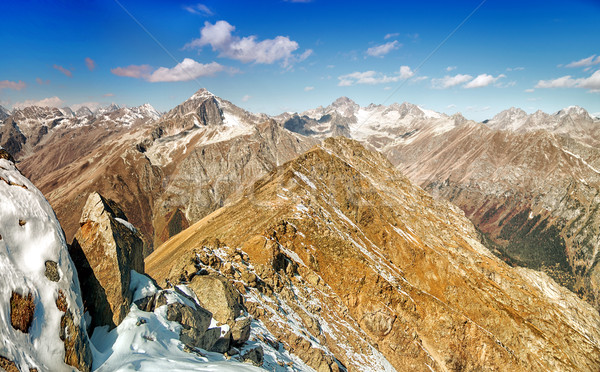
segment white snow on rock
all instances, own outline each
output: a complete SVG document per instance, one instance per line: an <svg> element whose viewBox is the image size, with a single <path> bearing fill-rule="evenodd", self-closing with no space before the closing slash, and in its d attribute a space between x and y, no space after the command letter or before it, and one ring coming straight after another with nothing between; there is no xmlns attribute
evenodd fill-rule
<svg viewBox="0 0 600 372"><path fill-rule="evenodd" d="M63 360L65 354L64 345L59 336L60 321L63 314L57 307L56 303L59 289L63 292L76 324L85 329L85 323L82 316L83 307L79 285L74 266L69 256L64 235L53 210L40 191L18 171L13 163L5 159L0 159L0 340L0 355L16 363L21 370L36 368L41 371L73 371L72 367L66 365ZM30 294L34 297L35 309L34 320L27 334L13 328L10 319L10 299L13 291L25 296ZM56 282L49 280L45 275L45 261L56 261L60 279Z"/></svg>
<svg viewBox="0 0 600 372"><path fill-rule="evenodd" d="M134 226L134 225L127 221L118 217L114 219L126 227L131 231L134 233L137 233L137 229Z"/></svg>
<svg viewBox="0 0 600 372"><path fill-rule="evenodd" d="M292 371L291 367L278 365L276 361L295 362L297 367L299 362L284 350L275 350L271 345L258 340L250 341L241 348L241 352L259 345L265 350L265 360L264 369L241 362L234 357L227 359L223 354L199 350L199 353L184 351L184 344L179 341L181 325L166 319L167 305L160 306L152 312L140 311L136 305L132 305L129 313L120 325L109 332L107 327L97 327L91 339L94 349L94 359L93 370L97 372L130 371L161 372L167 371L172 372L199 371L215 372L220 371L230 372L275 370L279 372ZM156 294L159 290L147 276L131 271L131 288L134 293L134 301ZM168 303L180 302L189 306L195 306L189 299L172 290L168 290L164 292ZM260 322L253 321L251 331L254 336L258 332L270 334ZM178 289L197 301L193 291L183 285L178 285ZM312 371L308 367L301 363L301 370ZM221 326L222 334L227 332L227 326ZM212 318L211 327L218 323Z"/></svg>

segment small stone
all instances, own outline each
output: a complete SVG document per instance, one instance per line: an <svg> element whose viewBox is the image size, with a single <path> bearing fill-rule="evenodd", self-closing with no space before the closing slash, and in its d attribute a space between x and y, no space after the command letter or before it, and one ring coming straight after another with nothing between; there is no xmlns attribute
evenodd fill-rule
<svg viewBox="0 0 600 372"><path fill-rule="evenodd" d="M136 321L136 326L139 326L147 323L147 320L144 318L138 318L137 323Z"/></svg>
<svg viewBox="0 0 600 372"><path fill-rule="evenodd" d="M258 345L258 346L253 347L246 351L241 355L241 360L245 362L250 363L258 367L260 367L263 365L264 353L262 346Z"/></svg>
<svg viewBox="0 0 600 372"><path fill-rule="evenodd" d="M231 333L233 344L237 346L240 346L245 343L249 339L251 328L251 320L248 318L242 318L244 319L237 320L231 329Z"/></svg>
<svg viewBox="0 0 600 372"><path fill-rule="evenodd" d="M45 262L45 275L50 281L57 282L60 280L60 276L58 270L58 266L56 262L50 260Z"/></svg>

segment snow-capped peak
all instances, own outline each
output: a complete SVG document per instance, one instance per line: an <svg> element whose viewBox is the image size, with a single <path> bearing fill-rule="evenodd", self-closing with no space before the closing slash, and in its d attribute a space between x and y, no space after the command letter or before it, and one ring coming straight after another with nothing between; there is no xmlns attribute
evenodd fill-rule
<svg viewBox="0 0 600 372"><path fill-rule="evenodd" d="M356 111L361 107L348 97L341 97L337 99L325 109L327 113L331 113L336 112L342 116L346 117L350 117L354 115Z"/></svg>
<svg viewBox="0 0 600 372"><path fill-rule="evenodd" d="M567 115L574 116L578 116L589 117L589 113L583 108L579 106L569 106L567 107L562 109L555 113L556 116L563 116Z"/></svg>
<svg viewBox="0 0 600 372"><path fill-rule="evenodd" d="M131 111L144 117L147 117L156 120L161 117L161 113L156 110L153 106L148 103L135 107L131 108Z"/></svg>
<svg viewBox="0 0 600 372"><path fill-rule="evenodd" d="M119 110L121 107L118 105L114 103L110 103L112 104L106 106L100 107L96 110L95 114L97 115L101 115L106 114Z"/></svg>
<svg viewBox="0 0 600 372"><path fill-rule="evenodd" d="M215 95L206 89L205 88L201 88L193 95L187 100L196 100L201 99L203 100L208 98L215 97Z"/></svg>

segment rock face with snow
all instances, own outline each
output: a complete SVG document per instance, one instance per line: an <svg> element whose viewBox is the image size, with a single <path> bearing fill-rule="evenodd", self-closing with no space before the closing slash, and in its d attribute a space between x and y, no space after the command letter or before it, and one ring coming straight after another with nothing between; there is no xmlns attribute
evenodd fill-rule
<svg viewBox="0 0 600 372"><path fill-rule="evenodd" d="M100 140L107 135L97 130L101 128L103 132L124 132L139 124L156 120L161 116L152 106L147 104L137 107L129 108L125 107L121 108L115 105L99 109L94 113L88 108L84 106L80 108L75 112L69 108L57 109L59 108L33 106L15 109L7 116L0 114L0 133L5 132L11 127L15 127L20 135L0 138L0 146L17 150L12 154L20 161L36 153L49 145L56 145L56 141L64 140L64 136L72 139L81 135L91 131L95 131ZM74 144L62 149L63 153L69 153ZM9 137L13 144L9 145ZM18 147L13 143L17 141Z"/></svg>
<svg viewBox="0 0 600 372"><path fill-rule="evenodd" d="M10 113L7 109L0 105L0 120L3 120L10 115Z"/></svg>
<svg viewBox="0 0 600 372"><path fill-rule="evenodd" d="M90 371L92 362L92 354L86 330L79 284L74 265L69 256L65 239L57 219L49 204L35 186L16 169L11 156L0 147L0 319L3 323L0 327L0 363L6 370L71 371L75 368L82 371Z"/></svg>
<svg viewBox="0 0 600 372"><path fill-rule="evenodd" d="M465 120L460 114L449 116L425 109L407 102L400 104L395 103L388 106L372 104L366 107L361 107L349 98L341 97L325 108L321 107L306 111L300 115L296 114L283 114L275 118L288 129L305 135L322 139L333 136L344 136L361 141L386 154L392 151L399 145L412 141L417 138L438 136L459 125Z"/></svg>
<svg viewBox="0 0 600 372"><path fill-rule="evenodd" d="M92 317L92 326L107 325L112 328L120 324L128 313L132 300L132 293L130 289L131 269L139 273L144 273L143 244L135 227L127 221L126 217L120 208L113 202L104 198L99 193L91 193L88 198L80 220L81 227L75 236L70 248L70 252L78 268L79 277L84 295L84 302Z"/></svg>
<svg viewBox="0 0 600 372"><path fill-rule="evenodd" d="M174 282L189 274L189 262L205 250L214 256L199 268L226 276L244 295L248 312L263 323L277 338L276 342L317 370L384 370L394 368L401 370L597 370L600 366L600 317L596 310L545 275L526 269L509 267L478 242L478 232L459 209L445 202L437 201L407 180L380 154L366 150L356 142L340 138L330 139L257 181L236 202L219 209L159 247L146 261L148 272L161 283L167 279ZM230 251L222 245L239 249L238 260ZM216 238L223 244L211 244Z"/></svg>
<svg viewBox="0 0 600 372"><path fill-rule="evenodd" d="M571 106L558 111L553 114L549 114L539 111L529 115L522 110L514 107L499 113L486 123L490 128L498 130L507 130L519 133L543 130L577 139L589 144L593 144L600 140L600 134L598 133L599 121L592 118L586 110L577 106Z"/></svg>

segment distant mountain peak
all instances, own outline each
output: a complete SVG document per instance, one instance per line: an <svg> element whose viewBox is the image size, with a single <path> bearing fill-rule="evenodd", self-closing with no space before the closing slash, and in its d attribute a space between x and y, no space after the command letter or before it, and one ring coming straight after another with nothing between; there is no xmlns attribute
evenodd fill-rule
<svg viewBox="0 0 600 372"><path fill-rule="evenodd" d="M338 98L333 102L332 102L331 106L341 106L351 104L355 104L355 102L351 99L345 96L343 96Z"/></svg>
<svg viewBox="0 0 600 372"><path fill-rule="evenodd" d="M591 118L588 112L583 108L579 106L573 105L562 109L555 113L556 116L566 116L564 115L583 117L589 117Z"/></svg>
<svg viewBox="0 0 600 372"><path fill-rule="evenodd" d="M111 104L104 106L99 107L96 111L95 114L98 115L107 114L118 110L121 108L118 104L112 103Z"/></svg>
<svg viewBox="0 0 600 372"><path fill-rule="evenodd" d="M205 88L201 88L192 95L189 99L190 100L205 99L213 97L215 97L215 95L211 92L209 91Z"/></svg>

